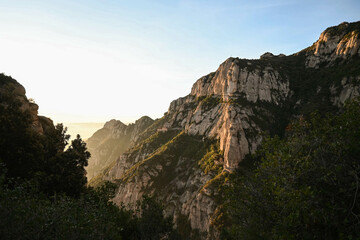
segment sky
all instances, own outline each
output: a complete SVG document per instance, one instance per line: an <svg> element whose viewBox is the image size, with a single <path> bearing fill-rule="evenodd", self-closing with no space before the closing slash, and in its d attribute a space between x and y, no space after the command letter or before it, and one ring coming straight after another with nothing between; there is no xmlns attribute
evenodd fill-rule
<svg viewBox="0 0 360 240"><path fill-rule="evenodd" d="M220 64L229 57L256 59L265 52L291 54L299 51L311 45L327 27L337 25L344 21L351 22L360 21L360 0L254 0L250 1L240 0L166 0L162 1L130 0L126 1L118 0L0 0L0 71L18 80L26 89L28 98L33 98L39 106L39 114L49 117L56 122L104 122L114 118L128 124L145 115L155 119L163 116L171 101L189 94L193 83L201 77L216 70Z"/></svg>

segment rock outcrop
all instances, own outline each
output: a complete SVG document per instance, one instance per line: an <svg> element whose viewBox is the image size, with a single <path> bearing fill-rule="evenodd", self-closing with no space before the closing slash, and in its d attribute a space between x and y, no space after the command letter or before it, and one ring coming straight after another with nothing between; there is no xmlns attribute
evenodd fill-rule
<svg viewBox="0 0 360 240"><path fill-rule="evenodd" d="M251 61L234 58L230 58L220 65L217 71L201 78L193 85L190 95L184 98L180 98L171 103L168 112L171 117L165 126L172 128L176 127L184 129L186 133L193 135L199 134L211 138L218 138L220 142L220 148L224 153L224 168L228 170L234 170L245 155L254 150L260 141L260 137L251 140L245 137L245 131L250 130L257 132L266 129L261 129L250 119L254 114L250 106L254 106L258 103L266 103L281 107L282 103L287 100L291 92L289 86L289 79L280 75L278 71L273 67L269 65L264 67L258 65L255 67ZM244 103L240 105L240 100Z"/></svg>
<svg viewBox="0 0 360 240"><path fill-rule="evenodd" d="M287 55L283 54L275 55L269 52L267 52L265 53L260 56L260 59L265 60L263 59L278 57L284 57Z"/></svg>
<svg viewBox="0 0 360 240"><path fill-rule="evenodd" d="M216 239L218 235L211 226L212 216L217 207L217 186L226 178L226 174L234 170L247 154L255 151L261 142L261 132L266 131L272 135L276 134L281 135L292 118L309 113L315 110L322 112L339 110L346 100L359 95L360 77L359 37L360 23L344 23L328 29L322 33L319 40L311 47L290 56L266 54L257 60L230 58L220 65L216 71L201 78L195 82L189 95L173 101L164 117L155 121L137 137L134 144L126 151L110 166L103 171L101 179L113 181L120 184L113 202L119 203L132 204L141 199L143 194L156 194L163 202L166 208L166 213L173 216L177 225L184 228L184 224L203 233L202 238ZM114 121L108 124L112 128L126 128L119 122ZM194 236L194 232L189 232L188 237Z"/></svg>
<svg viewBox="0 0 360 240"><path fill-rule="evenodd" d="M351 23L344 22L338 26L329 28L324 31L320 36L317 42L314 43L313 46L308 49L308 54L306 62L306 66L312 68L318 68L322 64L326 64L330 66L337 61L345 60L349 59L354 56L360 56L360 41L359 22L355 23Z"/></svg>
<svg viewBox="0 0 360 240"><path fill-rule="evenodd" d="M330 88L331 93L334 97L330 100L332 100L333 104L339 107L343 106L346 101L360 95L360 84L359 86L360 79L360 75L356 77L344 77L341 81L341 85L337 87L333 84ZM337 93L340 92L339 94Z"/></svg>
<svg viewBox="0 0 360 240"><path fill-rule="evenodd" d="M38 115L38 111L39 107L33 100L26 97L26 92L24 87L14 79L10 77L0 73L0 96L5 96L5 95L13 97L20 102L21 106L20 107L23 112L28 111L32 118L32 126L34 130L40 134L44 134L44 129L48 126L53 126L53 122L51 119Z"/></svg>

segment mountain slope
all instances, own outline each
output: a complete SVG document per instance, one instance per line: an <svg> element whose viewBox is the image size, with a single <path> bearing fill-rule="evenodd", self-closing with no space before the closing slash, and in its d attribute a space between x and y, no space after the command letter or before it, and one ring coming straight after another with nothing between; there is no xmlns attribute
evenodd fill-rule
<svg viewBox="0 0 360 240"><path fill-rule="evenodd" d="M135 124L124 125L121 121L116 120L112 120L106 123L105 123L104 127L96 132L86 141L88 149L91 153L91 157L89 160L89 164L87 168L86 167L88 180L90 180L101 172L103 168L109 165L113 162L127 149L137 141L139 134L143 132L147 127L153 123L152 119L146 116L144 116L136 121Z"/></svg>
<svg viewBox="0 0 360 240"><path fill-rule="evenodd" d="M258 60L230 58L220 65L216 71L201 78L193 85L191 92L188 96L173 101L164 117L156 121L140 135L138 144L121 155L115 163L104 171L103 180L109 180L119 183L119 188L114 199L116 203L131 204L139 200L144 193L157 194L166 206L167 214L174 216L177 226L182 229L185 237L203 237L207 235L216 238L216 232L211 228L212 215L216 209L216 203L218 183L226 181L227 172L233 171L248 153L254 152L262 141L261 131L267 131L272 135L282 135L290 120L301 115L306 115L316 110L322 113L339 111L346 100L359 95L360 75L360 41L359 37L360 23L345 23L327 29L321 34L319 39L313 46L290 56L265 54Z"/></svg>

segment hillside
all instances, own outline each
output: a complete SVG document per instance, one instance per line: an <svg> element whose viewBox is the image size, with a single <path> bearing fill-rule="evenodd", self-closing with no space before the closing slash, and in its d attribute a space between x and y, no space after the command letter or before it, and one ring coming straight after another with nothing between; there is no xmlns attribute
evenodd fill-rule
<svg viewBox="0 0 360 240"><path fill-rule="evenodd" d="M149 126L153 123L152 119L146 116L144 116L136 121L134 124L125 125L120 121L116 120L112 120L108 122L100 129L93 134L86 142L88 148L92 155L89 160L89 164L87 168L87 176L89 181L95 176L101 173L104 169L106 167L113 163L115 160L131 146L135 144L140 134Z"/></svg>
<svg viewBox="0 0 360 240"><path fill-rule="evenodd" d="M214 237L218 234L212 227L212 217L217 208L216 199L218 192L216 187L218 182L225 181L226 173L234 171L247 154L254 153L262 141L262 132L266 131L273 135L282 136L290 121L301 116L306 116L316 110L322 113L337 112L341 110L345 101L359 95L360 75L360 22L346 23L326 29L312 46L289 56L266 53L257 60L230 58L220 65L216 71L205 76L196 81L189 95L173 101L164 117L156 121L140 134L138 144L130 148L102 173L97 176L97 183L101 180L110 180L117 183L119 187L113 200L118 204L133 204L144 194L155 194L165 203L167 215L174 215L175 223L184 234L193 238L210 236Z"/></svg>

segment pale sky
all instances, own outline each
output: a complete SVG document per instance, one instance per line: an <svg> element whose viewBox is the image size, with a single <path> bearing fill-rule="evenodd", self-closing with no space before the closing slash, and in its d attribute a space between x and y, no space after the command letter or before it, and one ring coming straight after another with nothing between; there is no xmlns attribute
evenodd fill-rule
<svg viewBox="0 0 360 240"><path fill-rule="evenodd" d="M189 94L193 83L200 77L216 70L219 65L229 57L257 58L265 52L292 54L312 44L327 27L339 24L344 21L352 22L360 20L360 0L354 0L254 0L250 1L234 0L181 0L177 1L113 0L6 0L0 0L0 71L15 78L26 88L28 97L33 98L40 107L39 113L51 118L56 122L104 122L114 118L126 122L132 122L145 114L153 118L161 117L166 112L171 101Z"/></svg>

